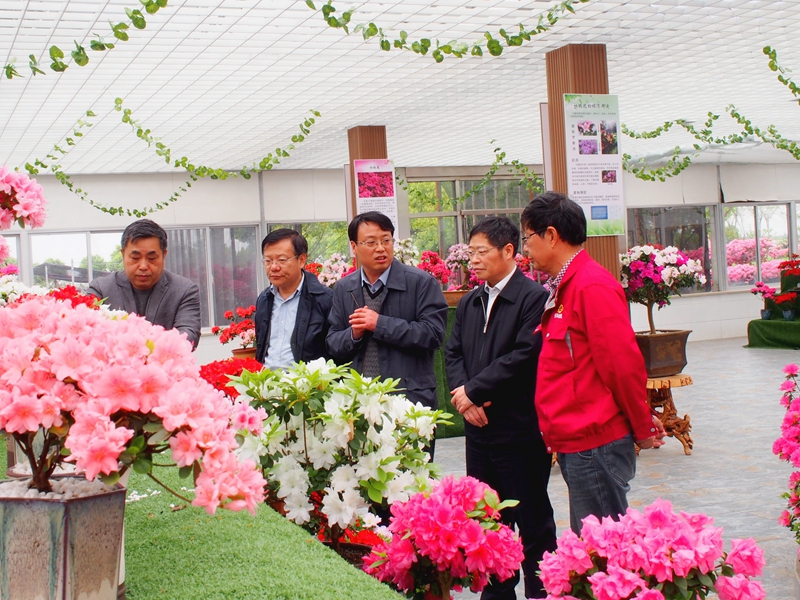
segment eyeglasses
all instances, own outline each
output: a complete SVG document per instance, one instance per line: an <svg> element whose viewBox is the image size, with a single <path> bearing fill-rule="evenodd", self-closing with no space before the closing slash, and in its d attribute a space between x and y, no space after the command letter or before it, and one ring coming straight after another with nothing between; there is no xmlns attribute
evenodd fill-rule
<svg viewBox="0 0 800 600"><path fill-rule="evenodd" d="M359 244L365 246L369 249L375 249L379 244L385 248L389 248L393 246L396 240L392 238L387 238L379 241L377 240L369 240L356 242Z"/></svg>
<svg viewBox="0 0 800 600"><path fill-rule="evenodd" d="M262 258L262 262L266 268L270 268L272 264L277 264L278 266L283 267L290 261L299 257L299 255L295 255L295 256L287 258L281 258L273 260L268 258Z"/></svg>
<svg viewBox="0 0 800 600"><path fill-rule="evenodd" d="M523 245L527 244L528 240L535 235L537 235L541 236L546 230L546 229L543 230L538 232L534 232L529 235L522 235L521 238Z"/></svg>
<svg viewBox="0 0 800 600"><path fill-rule="evenodd" d="M475 257L475 256L479 257L483 257L489 253L493 249L496 247L481 247L483 248L471 249L471 248L466 251L467 256L471 259Z"/></svg>

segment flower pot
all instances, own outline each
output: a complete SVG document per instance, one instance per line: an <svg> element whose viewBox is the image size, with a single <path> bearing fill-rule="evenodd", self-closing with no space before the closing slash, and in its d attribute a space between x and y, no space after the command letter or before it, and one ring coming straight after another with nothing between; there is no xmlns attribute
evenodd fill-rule
<svg viewBox="0 0 800 600"><path fill-rule="evenodd" d="M666 331L657 331L654 335L647 332L636 332L636 341L644 358L648 377L652 378L672 376L680 373L687 363L686 354L686 342L691 330L668 330Z"/></svg>
<svg viewBox="0 0 800 600"><path fill-rule="evenodd" d="M338 550L334 548L331 541L324 541L322 544L334 550L346 561L352 565L360 569L363 564L363 559L371 553L372 547L368 545L364 544L348 542L339 542L339 546Z"/></svg>
<svg viewBox="0 0 800 600"><path fill-rule="evenodd" d="M118 575L124 516L126 490L121 487L116 490L82 498L58 499L0 498L0 597L4 600L116 600L118 592Z"/></svg>
<svg viewBox="0 0 800 600"><path fill-rule="evenodd" d="M770 309L762 309L760 312L762 321L763 320L770 320L772 316L772 310Z"/></svg>
<svg viewBox="0 0 800 600"><path fill-rule="evenodd" d="M456 307L463 296L467 294L471 290L454 290L452 291L447 291L443 292L448 306L452 307Z"/></svg>
<svg viewBox="0 0 800 600"><path fill-rule="evenodd" d="M795 317L795 311L792 309L788 310L783 310L783 317L785 321L793 321Z"/></svg>
<svg viewBox="0 0 800 600"><path fill-rule="evenodd" d="M255 358L256 354L256 348L237 348L232 350L233 357L242 359L247 358Z"/></svg>

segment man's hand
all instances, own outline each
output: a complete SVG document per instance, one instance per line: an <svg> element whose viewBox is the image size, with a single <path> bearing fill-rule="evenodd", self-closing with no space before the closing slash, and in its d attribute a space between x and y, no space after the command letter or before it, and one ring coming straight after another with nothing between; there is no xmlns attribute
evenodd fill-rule
<svg viewBox="0 0 800 600"><path fill-rule="evenodd" d="M466 421L477 427L482 427L488 424L488 419L483 408L471 404L462 414Z"/></svg>
<svg viewBox="0 0 800 600"><path fill-rule="evenodd" d="M451 391L451 402L458 412L463 415L468 408L473 405L471 401L466 394L464 385L463 385Z"/></svg>
<svg viewBox="0 0 800 600"><path fill-rule="evenodd" d="M379 314L373 310L366 307L360 307L353 312L349 318L349 323L352 329L352 337L356 340L360 339L366 331L374 331L377 325Z"/></svg>
<svg viewBox="0 0 800 600"><path fill-rule="evenodd" d="M639 447L643 449L651 449L663 446L666 442L662 439L667 435L665 429L662 423L658 417L653 416L652 419L656 431L656 435L636 442Z"/></svg>

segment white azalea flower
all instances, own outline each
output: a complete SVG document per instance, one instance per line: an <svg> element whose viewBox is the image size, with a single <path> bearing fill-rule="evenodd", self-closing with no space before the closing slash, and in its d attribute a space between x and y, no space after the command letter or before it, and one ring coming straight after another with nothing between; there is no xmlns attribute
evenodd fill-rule
<svg viewBox="0 0 800 600"><path fill-rule="evenodd" d="M362 516L362 523L364 527L368 529L372 529L378 527L382 522L381 518L371 512L367 512L366 514Z"/></svg>
<svg viewBox="0 0 800 600"><path fill-rule="evenodd" d="M343 418L334 418L327 423L323 435L326 439L331 440L340 448L345 448L353 438L354 432L353 425L350 421Z"/></svg>
<svg viewBox="0 0 800 600"><path fill-rule="evenodd" d="M349 465L343 465L334 470L331 476L330 483L331 488L337 492L340 492L346 489L359 488L359 478L357 477L355 469Z"/></svg>
<svg viewBox="0 0 800 600"><path fill-rule="evenodd" d="M419 435L424 438L428 440L432 438L435 431L435 426L434 426L432 417L428 416L423 416L416 419L416 430Z"/></svg>
<svg viewBox="0 0 800 600"><path fill-rule="evenodd" d="M320 441L313 437L313 441L309 446L308 455L315 469L321 469L328 468L334 465L336 461L336 454L337 448L334 442L330 440Z"/></svg>
<svg viewBox="0 0 800 600"><path fill-rule="evenodd" d="M266 455L268 451L261 439L255 436L249 435L244 438L243 444L235 451L241 461L252 460L258 465L260 462L260 457Z"/></svg>
<svg viewBox="0 0 800 600"><path fill-rule="evenodd" d="M381 421L383 410L382 394L375 393L365 397L364 395L360 395L361 405L358 407L357 412L363 415L369 424L373 426Z"/></svg>
<svg viewBox="0 0 800 600"><path fill-rule="evenodd" d="M360 479L377 479L378 475L377 471L381 464L382 458L377 451L363 456L358 461L355 471Z"/></svg>
<svg viewBox="0 0 800 600"><path fill-rule="evenodd" d="M414 475L408 472L404 472L396 476L387 483L387 490L383 493L388 503L391 504L398 501L403 502L407 501L410 495L406 489L415 485L415 480Z"/></svg>
<svg viewBox="0 0 800 600"><path fill-rule="evenodd" d="M294 495L285 499L284 509L286 512L286 517L299 525L306 523L310 520L310 513L313 507L304 496L296 496Z"/></svg>
<svg viewBox="0 0 800 600"><path fill-rule="evenodd" d="M331 491L325 494L322 503L322 512L327 516L329 526L338 525L343 529L355 522L356 516L355 508L349 506L341 499L337 493Z"/></svg>
<svg viewBox="0 0 800 600"><path fill-rule="evenodd" d="M319 373L326 374L330 372L330 368L324 358L319 358L306 363L307 370L311 373Z"/></svg>

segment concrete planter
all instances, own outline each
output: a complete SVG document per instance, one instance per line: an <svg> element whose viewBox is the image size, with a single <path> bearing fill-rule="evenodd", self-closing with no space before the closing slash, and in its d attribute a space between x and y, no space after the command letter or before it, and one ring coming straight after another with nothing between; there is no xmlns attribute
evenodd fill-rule
<svg viewBox="0 0 800 600"><path fill-rule="evenodd" d="M67 500L10 498L0 500L0 600L116 600L118 592L118 577L126 492L123 487L113 491L92 496Z"/></svg>

